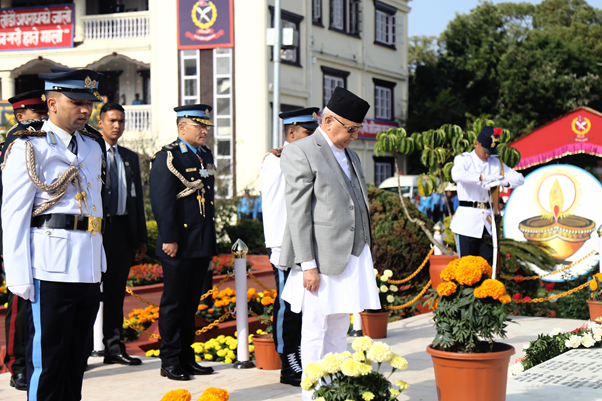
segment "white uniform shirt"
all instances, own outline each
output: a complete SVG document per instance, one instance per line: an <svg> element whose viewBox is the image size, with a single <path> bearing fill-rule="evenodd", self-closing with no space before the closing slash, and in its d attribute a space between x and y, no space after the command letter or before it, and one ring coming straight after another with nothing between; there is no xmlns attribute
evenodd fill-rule
<svg viewBox="0 0 602 401"><path fill-rule="evenodd" d="M37 174L42 182L46 184L52 183L70 166L78 166L81 179L81 189L86 192L88 212L82 201L83 215L103 218L103 212L101 194L103 184L101 176L102 150L95 141L76 132L78 152L76 156L66 147L72 136L48 121L42 127L43 131L48 132L47 136L20 138L16 139L7 156L6 164L2 175L3 193L2 211L3 249L6 272L7 286L32 285L34 279L47 281L89 283L101 282L101 272L106 271L106 260L102 243L102 234L93 234L87 231L31 227L30 223L34 205L49 199L51 195L36 188L30 180L25 164L25 142L30 141L34 148ZM44 213L79 215L80 211L75 197L77 190L74 185L69 184L65 195L59 202Z"/></svg>
<svg viewBox="0 0 602 401"><path fill-rule="evenodd" d="M474 150L469 153L464 153L455 157L454 164L451 172L452 178L457 185L457 193L459 201L489 202L489 188L484 187L480 179L481 175L486 176L501 175L501 159L496 156L491 156L485 161L481 160ZM491 225L486 219L492 213L491 209L481 209L470 207L459 206L449 227L454 233L475 238L481 238L485 227L491 235ZM511 188L518 187L524 183L524 176L503 164L503 180L508 182Z"/></svg>

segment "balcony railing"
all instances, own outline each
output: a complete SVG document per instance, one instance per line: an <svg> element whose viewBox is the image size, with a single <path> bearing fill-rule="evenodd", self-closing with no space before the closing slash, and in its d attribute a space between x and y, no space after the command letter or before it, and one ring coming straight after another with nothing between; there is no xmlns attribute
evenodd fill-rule
<svg viewBox="0 0 602 401"><path fill-rule="evenodd" d="M139 38L149 36L150 27L149 24L149 11L133 12L87 16L82 18L84 22L85 40L99 40L116 39Z"/></svg>
<svg viewBox="0 0 602 401"><path fill-rule="evenodd" d="M140 105L138 106L124 106L125 114L125 131L151 131L151 105Z"/></svg>

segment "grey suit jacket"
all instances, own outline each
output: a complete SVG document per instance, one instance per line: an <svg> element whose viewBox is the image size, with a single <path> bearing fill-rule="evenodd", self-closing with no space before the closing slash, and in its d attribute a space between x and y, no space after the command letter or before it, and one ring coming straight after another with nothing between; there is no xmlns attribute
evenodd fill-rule
<svg viewBox="0 0 602 401"><path fill-rule="evenodd" d="M355 213L353 209L353 201L347 185L348 180L333 154L327 141L317 129L314 134L308 137L294 142L282 149L281 166L286 182L286 190L285 194L287 214L287 222L281 252L280 265L300 269L300 263L315 259L320 273L330 275L337 275L342 273L349 261L354 243ZM369 210L365 178L358 155L347 147L350 168L354 170L361 183L361 188L364 202Z"/></svg>

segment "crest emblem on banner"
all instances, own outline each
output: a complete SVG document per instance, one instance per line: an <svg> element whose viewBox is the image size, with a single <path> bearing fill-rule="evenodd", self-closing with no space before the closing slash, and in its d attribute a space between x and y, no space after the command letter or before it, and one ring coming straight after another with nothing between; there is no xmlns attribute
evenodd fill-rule
<svg viewBox="0 0 602 401"><path fill-rule="evenodd" d="M196 26L203 30L209 29L215 22L217 18L217 8L213 2L209 1L200 0L194 4L191 13L191 17Z"/></svg>
<svg viewBox="0 0 602 401"><path fill-rule="evenodd" d="M580 142L584 142L588 140L587 135L592 128L591 122L588 118L583 116L579 114L577 117L572 120L571 125L572 130L576 134L575 141Z"/></svg>

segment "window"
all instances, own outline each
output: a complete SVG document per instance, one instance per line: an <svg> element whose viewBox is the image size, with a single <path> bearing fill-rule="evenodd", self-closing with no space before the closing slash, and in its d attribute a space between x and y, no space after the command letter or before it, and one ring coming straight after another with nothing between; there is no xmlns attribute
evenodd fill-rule
<svg viewBox="0 0 602 401"><path fill-rule="evenodd" d="M230 198L233 194L234 173L233 158L233 145L234 141L233 132L233 115L231 106L232 102L232 49L228 48L217 48L213 50L213 95L215 106L213 111L214 121L214 141L213 152L217 170L216 183L216 197L223 198Z"/></svg>
<svg viewBox="0 0 602 401"><path fill-rule="evenodd" d="M384 181L388 178L392 177L392 166L390 162L375 162L375 182L376 188Z"/></svg>
<svg viewBox="0 0 602 401"><path fill-rule="evenodd" d="M349 74L349 72L334 69L328 67L322 66L321 69L323 73L323 89L324 107L326 107L331 96L337 86L344 88L346 88L346 79Z"/></svg>
<svg viewBox="0 0 602 401"><path fill-rule="evenodd" d="M312 21L314 25L323 26L322 23L322 0L313 0L312 3Z"/></svg>
<svg viewBox="0 0 602 401"><path fill-rule="evenodd" d="M181 104L186 105L200 103L200 65L199 50L181 50L180 52L181 100Z"/></svg>
<svg viewBox="0 0 602 401"><path fill-rule="evenodd" d="M375 93L375 119L393 120L394 115L393 108L393 90L396 84L396 83L373 78Z"/></svg>
<svg viewBox="0 0 602 401"><path fill-rule="evenodd" d="M376 10L375 15L375 43L384 45L395 48L396 40L396 16L397 9L375 0L375 6Z"/></svg>
<svg viewBox="0 0 602 401"><path fill-rule="evenodd" d="M281 28L292 28L294 32L294 42L292 46L281 46L281 59L282 63L301 67L300 60L300 23L304 17L281 9ZM274 27L274 6L269 6L272 21L270 26Z"/></svg>
<svg viewBox="0 0 602 401"><path fill-rule="evenodd" d="M362 29L362 15L361 0L330 0L330 29L355 36L359 36Z"/></svg>

